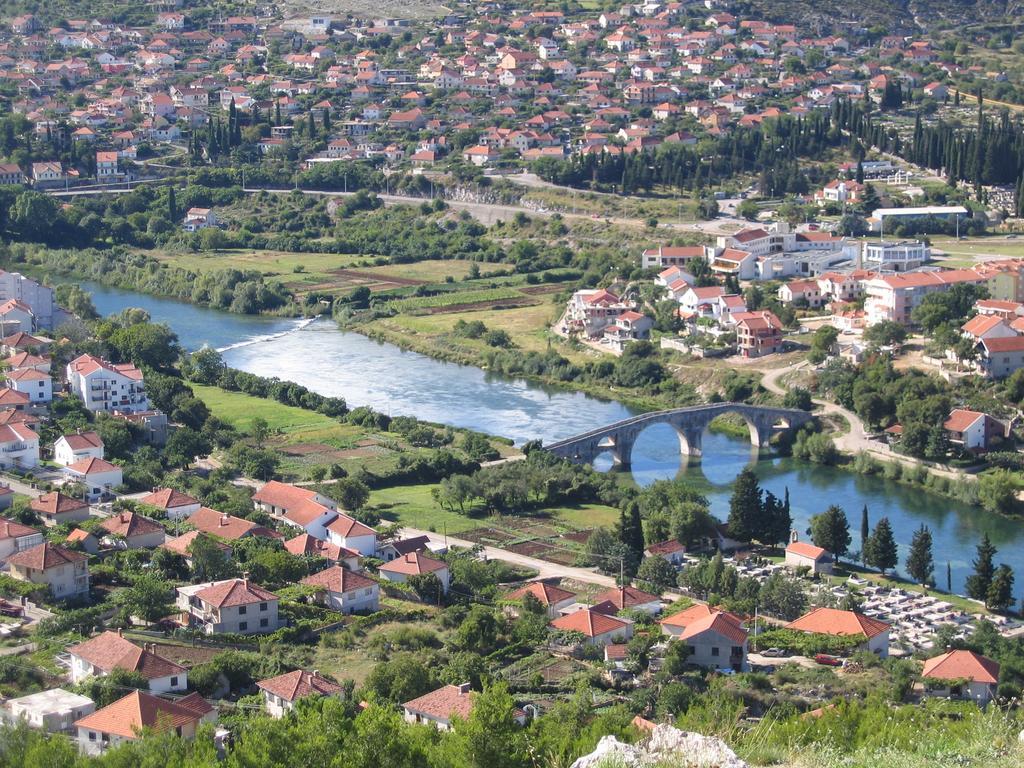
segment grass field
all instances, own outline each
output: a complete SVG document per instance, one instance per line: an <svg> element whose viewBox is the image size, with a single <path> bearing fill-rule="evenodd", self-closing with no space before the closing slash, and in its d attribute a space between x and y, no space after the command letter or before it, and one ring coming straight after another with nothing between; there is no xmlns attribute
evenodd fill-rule
<svg viewBox="0 0 1024 768"><path fill-rule="evenodd" d="M448 336L448 341L478 353L490 349L483 340L457 337L450 335L456 323L461 320L467 322L478 320L484 322L488 329L504 330L510 335L515 345L525 351L545 352L550 343L558 345L558 352L577 363L588 357L588 352L570 349L561 339L554 339L548 329L558 317L562 308L548 301L536 305L498 310L468 311L416 316L400 315L374 322L398 332L428 337Z"/></svg>
<svg viewBox="0 0 1024 768"><path fill-rule="evenodd" d="M372 491L369 503L385 519L415 528L447 533L453 535L485 526L502 527L502 518L486 517L472 517L443 509L434 502L430 492L436 485L418 485L402 486ZM569 507L557 507L545 510L542 518L567 528L576 529L587 529L615 524L620 513L614 508L598 504L586 504Z"/></svg>
<svg viewBox="0 0 1024 768"><path fill-rule="evenodd" d="M271 430L291 434L313 431L320 432L327 430L343 430L347 428L336 420L324 415L308 410L281 404L271 400L251 396L243 393L231 392L212 386L194 384L190 385L198 398L204 401L214 415L242 431L247 431L251 428L254 418L261 417L266 420ZM351 428L353 432L359 430Z"/></svg>
<svg viewBox="0 0 1024 768"><path fill-rule="evenodd" d="M933 249L938 249L965 263L973 262L974 257L987 258L1024 258L1024 239L1009 238L997 236L984 237L964 238L959 241L951 237L932 237L931 242Z"/></svg>

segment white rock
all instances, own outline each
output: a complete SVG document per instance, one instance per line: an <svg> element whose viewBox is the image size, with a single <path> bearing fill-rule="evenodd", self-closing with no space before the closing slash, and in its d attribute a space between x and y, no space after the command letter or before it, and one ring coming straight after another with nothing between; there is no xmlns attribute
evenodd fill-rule
<svg viewBox="0 0 1024 768"><path fill-rule="evenodd" d="M666 763L674 768L749 768L724 742L717 738L681 731L669 725L657 725L649 739L636 745L623 744L613 736L602 737L593 752L580 758L572 764L572 768L640 768Z"/></svg>

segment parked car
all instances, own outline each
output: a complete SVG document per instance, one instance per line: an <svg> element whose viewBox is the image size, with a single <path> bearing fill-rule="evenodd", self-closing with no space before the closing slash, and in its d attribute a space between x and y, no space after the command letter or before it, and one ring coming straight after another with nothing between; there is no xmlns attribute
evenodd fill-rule
<svg viewBox="0 0 1024 768"><path fill-rule="evenodd" d="M837 667L841 667L843 663L842 660L827 654L816 654L814 657L815 662L822 665Z"/></svg>
<svg viewBox="0 0 1024 768"><path fill-rule="evenodd" d="M782 658L791 655L789 651L781 648L770 648L760 652L760 655L771 658Z"/></svg>

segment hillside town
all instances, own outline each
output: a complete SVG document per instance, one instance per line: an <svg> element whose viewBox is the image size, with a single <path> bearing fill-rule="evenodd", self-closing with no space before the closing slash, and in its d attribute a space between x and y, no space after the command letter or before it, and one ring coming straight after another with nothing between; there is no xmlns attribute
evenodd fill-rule
<svg viewBox="0 0 1024 768"><path fill-rule="evenodd" d="M1024 607L1019 582L1024 541L1024 124L1016 23L981 11L889 10L795 11L781 2L503 3L363 7L180 1L64 4L15 0L0 13L0 764L18 765L377 766L610 768L617 765L1011 767L1024 760Z"/></svg>

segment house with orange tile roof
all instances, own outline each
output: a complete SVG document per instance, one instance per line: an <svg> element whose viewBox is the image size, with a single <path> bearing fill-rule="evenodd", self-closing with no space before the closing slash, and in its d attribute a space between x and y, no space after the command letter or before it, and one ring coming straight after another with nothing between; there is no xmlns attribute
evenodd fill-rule
<svg viewBox="0 0 1024 768"><path fill-rule="evenodd" d="M200 501L187 494L170 488L154 489L153 492L139 500L141 504L155 507L163 511L169 520L178 520L188 517L199 510L201 506Z"/></svg>
<svg viewBox="0 0 1024 768"><path fill-rule="evenodd" d="M0 563L13 554L43 543L43 534L34 528L6 518L0 518Z"/></svg>
<svg viewBox="0 0 1024 768"><path fill-rule="evenodd" d="M535 599L544 607L549 618L554 618L560 615L560 611L576 601L576 594L560 587L543 581L532 581L505 595L504 600L521 605L528 595ZM511 605L506 608L508 615L517 616L519 609L518 605Z"/></svg>
<svg viewBox="0 0 1024 768"><path fill-rule="evenodd" d="M256 634L275 632L280 626L278 611L279 601L277 595L254 584L246 577L178 587L176 604L189 626L198 629L206 634L234 633L243 634Z"/></svg>
<svg viewBox="0 0 1024 768"><path fill-rule="evenodd" d="M117 632L107 631L69 648L72 682L79 683L93 676L107 676L117 669L139 674L147 680L151 693L164 693L187 690L187 670L180 665L157 654L154 645L140 646L123 637L119 629Z"/></svg>
<svg viewBox="0 0 1024 768"><path fill-rule="evenodd" d="M197 530L220 539L228 541L233 541L248 535L261 535L262 528L253 522L205 507L201 507L185 520Z"/></svg>
<svg viewBox="0 0 1024 768"><path fill-rule="evenodd" d="M789 623L783 628L811 634L822 634L840 637L863 637L862 647L877 654L882 658L888 658L890 625L857 612L824 607L819 607Z"/></svg>
<svg viewBox="0 0 1024 768"><path fill-rule="evenodd" d="M92 458L104 459L104 443L96 431L81 431L71 434L63 435L56 440L53 445L53 461L62 466L67 466L82 460Z"/></svg>
<svg viewBox="0 0 1024 768"><path fill-rule="evenodd" d="M410 577L430 573L436 576L441 583L443 591L447 593L449 587L450 577L449 568L445 562L428 556L420 552L412 552L381 565L378 571L380 577L385 580L398 583L406 583Z"/></svg>
<svg viewBox="0 0 1024 768"><path fill-rule="evenodd" d="M455 718L465 720L470 717L476 693L472 691L469 682L457 685L448 685L402 704L404 720L408 723L432 724L440 730L450 729ZM514 713L515 721L521 725L526 723L526 713L518 709Z"/></svg>
<svg viewBox="0 0 1024 768"><path fill-rule="evenodd" d="M338 565L335 565L301 579L300 583L317 589L322 603L327 607L345 614L356 612L376 612L380 608L379 587L376 581L360 573L353 572Z"/></svg>
<svg viewBox="0 0 1024 768"><path fill-rule="evenodd" d="M661 557L669 562L672 566L680 566L683 562L686 549L685 545L675 539L668 540L648 545L644 552L644 557Z"/></svg>
<svg viewBox="0 0 1024 768"><path fill-rule="evenodd" d="M736 671L745 671L747 663L748 633L735 615L725 611L712 610L704 615L693 618L682 628L675 641L687 644L689 652L687 662L703 667L714 669L732 669Z"/></svg>
<svg viewBox="0 0 1024 768"><path fill-rule="evenodd" d="M163 544L165 539L164 527L155 521L130 511L125 510L116 513L100 522L100 528L107 534L103 538L113 542L123 542L124 548L129 549L154 548Z"/></svg>
<svg viewBox="0 0 1024 768"><path fill-rule="evenodd" d="M39 437L26 423L8 423L0 425L0 468L32 468L37 466L39 461Z"/></svg>
<svg viewBox="0 0 1024 768"><path fill-rule="evenodd" d="M954 650L925 661L921 675L923 682L925 695L946 698L962 698L972 700L983 706L995 697L1000 673L1000 663L969 650Z"/></svg>
<svg viewBox="0 0 1024 768"><path fill-rule="evenodd" d="M584 608L577 611L559 617L549 623L550 627L561 632L575 632L584 635L584 644L602 646L615 642L625 642L633 636L633 625L630 621L598 611L592 608Z"/></svg>
<svg viewBox="0 0 1024 768"><path fill-rule="evenodd" d="M359 572L362 568L360 561L361 556L359 552L343 548L329 542L318 539L306 533L302 533L295 537L284 542L285 549L293 555L301 557L320 557L344 567L354 572Z"/></svg>
<svg viewBox="0 0 1024 768"><path fill-rule="evenodd" d="M53 596L59 599L85 597L89 591L89 577L88 558L84 555L46 542L11 555L7 561L10 575L16 579L36 584L48 586Z"/></svg>
<svg viewBox="0 0 1024 768"><path fill-rule="evenodd" d="M88 503L66 495L58 491L43 494L30 502L30 508L43 519L44 525L51 527L62 523L79 522L88 519L90 515Z"/></svg>
<svg viewBox="0 0 1024 768"><path fill-rule="evenodd" d="M86 497L91 501L99 501L111 495L115 489L123 484L123 472L120 466L115 465L105 459L95 458L85 458L63 467L63 472L68 482L81 483L86 489Z"/></svg>
<svg viewBox="0 0 1024 768"><path fill-rule="evenodd" d="M808 542L802 542L798 540L798 534L794 530L791 535L791 540L785 551L785 565L793 569L805 567L809 568L811 573L830 575L832 571L834 558L832 554L823 548L814 545Z"/></svg>
<svg viewBox="0 0 1024 768"><path fill-rule="evenodd" d="M964 450L983 451L988 449L992 440L998 437L1004 437L1007 433L1007 428L1002 422L985 413L966 409L953 409L943 425L950 443L961 446Z"/></svg>
<svg viewBox="0 0 1024 768"><path fill-rule="evenodd" d="M197 538L204 537L212 542L226 557L231 558L232 548L227 544L207 534L197 530L191 530L179 536L167 539L159 546L183 557L188 567L192 569L192 547Z"/></svg>
<svg viewBox="0 0 1024 768"><path fill-rule="evenodd" d="M269 481L253 495L252 500L255 508L289 524L302 529L314 537L321 539L327 539L326 526L337 517L337 503L331 499L310 489L276 481ZM372 549L367 554L374 554Z"/></svg>
<svg viewBox="0 0 1024 768"><path fill-rule="evenodd" d="M636 610L653 616L662 611L662 605L660 597L631 586L617 586L601 592L592 598L594 610L609 613L613 615L626 610Z"/></svg>
<svg viewBox="0 0 1024 768"><path fill-rule="evenodd" d="M364 556L376 556L377 550L377 541L376 532L370 527L343 513L338 515L326 527L326 538L329 542L347 550L355 551Z"/></svg>
<svg viewBox="0 0 1024 768"><path fill-rule="evenodd" d="M70 391L83 400L86 408L94 412L109 412L116 409L128 413L151 410L145 388L143 373L132 363L116 364L91 355L83 354L68 363L66 373Z"/></svg>
<svg viewBox="0 0 1024 768"><path fill-rule="evenodd" d="M271 717L278 719L293 711L296 703L299 699L315 696L319 697L330 696L343 697L344 691L341 686L314 671L297 670L260 681L255 684L263 693L265 708Z"/></svg>
<svg viewBox="0 0 1024 768"><path fill-rule="evenodd" d="M78 720L74 723L80 752L89 755L97 755L124 742L138 740L144 730L158 733L172 731L182 738L190 740L195 737L197 727L204 718L197 706L187 704L182 700L175 703L142 691L134 691L121 699Z"/></svg>

